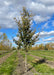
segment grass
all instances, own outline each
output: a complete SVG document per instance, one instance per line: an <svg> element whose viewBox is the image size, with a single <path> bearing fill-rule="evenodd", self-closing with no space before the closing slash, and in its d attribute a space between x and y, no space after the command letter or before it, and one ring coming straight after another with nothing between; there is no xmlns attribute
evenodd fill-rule
<svg viewBox="0 0 54 75"><path fill-rule="evenodd" d="M49 56L50 54L50 56L54 56L54 50L32 50L28 52L34 53L41 54Z"/></svg>
<svg viewBox="0 0 54 75"><path fill-rule="evenodd" d="M54 69L50 68L50 67L43 63L44 64L32 64L36 70L38 72L42 75L54 75Z"/></svg>
<svg viewBox="0 0 54 75"><path fill-rule="evenodd" d="M31 53L33 55L41 56L42 54L46 54L47 57L47 53L49 53L50 55L49 56L52 54L52 57L54 52L54 51L30 51L28 52L29 54L27 55L27 59L29 64L31 64L35 68L36 71L37 72L39 73L39 75L54 75L54 69L51 68L44 63L42 63L40 64L40 63L36 63L35 64L31 62L35 59L35 58L29 55ZM17 51L12 54L12 55L6 60L7 61L2 64L2 65L0 65L0 75L12 75L13 72L16 68L18 63L18 56L17 56ZM24 58L25 58L25 52L24 51L20 51L21 54L23 55ZM34 75L38 75L37 73L34 73ZM49 60L53 60L49 58ZM50 54L50 53L52 53ZM43 57L44 58L44 56ZM48 59L48 58L47 58Z"/></svg>
<svg viewBox="0 0 54 75"><path fill-rule="evenodd" d="M6 62L3 63L0 67L0 75L12 75L12 73L15 69L18 63L17 51L13 53L6 61Z"/></svg>
<svg viewBox="0 0 54 75"><path fill-rule="evenodd" d="M38 64L40 63L36 64L38 63L35 64L31 62L32 60L33 62L34 58L29 56L26 58L30 59L27 61L34 67L36 71L42 75L54 75L54 69L51 68L44 63ZM31 60L31 61L30 62L30 60Z"/></svg>
<svg viewBox="0 0 54 75"><path fill-rule="evenodd" d="M28 52L31 54L37 56L44 58L48 59L46 60L54 61L54 49L53 51L51 50L52 51L42 50L32 50Z"/></svg>
<svg viewBox="0 0 54 75"><path fill-rule="evenodd" d="M33 57L28 55L27 57L28 61L28 63L30 63L35 69L39 74L40 75L54 75L54 69L51 68L44 63L40 63L42 64L38 63L38 65L36 62L35 64L30 61L33 61L35 59ZM20 53L23 55L24 59L25 57L25 53L23 52ZM38 75L36 72L34 75Z"/></svg>
<svg viewBox="0 0 54 75"><path fill-rule="evenodd" d="M20 52L23 56L25 59L25 52L24 51L20 51Z"/></svg>
<svg viewBox="0 0 54 75"><path fill-rule="evenodd" d="M12 52L12 50L10 51L0 51L0 55L1 53L0 58L6 55L11 52Z"/></svg>

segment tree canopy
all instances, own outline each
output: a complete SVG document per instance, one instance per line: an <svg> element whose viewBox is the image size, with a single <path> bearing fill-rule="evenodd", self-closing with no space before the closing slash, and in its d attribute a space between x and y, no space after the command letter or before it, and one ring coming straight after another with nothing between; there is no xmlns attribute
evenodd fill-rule
<svg viewBox="0 0 54 75"><path fill-rule="evenodd" d="M14 40L17 45L20 46L21 45L27 52L28 50L28 48L35 44L35 43L38 39L39 34L38 33L35 37L34 35L36 31L34 28L34 30L31 28L33 19L33 17L32 13L28 11L25 7L23 7L23 11L21 13L21 20L16 20L18 19L14 18L18 26L18 33L17 37L19 37L19 40L15 41L17 40ZM19 41L20 41L20 42L19 43Z"/></svg>

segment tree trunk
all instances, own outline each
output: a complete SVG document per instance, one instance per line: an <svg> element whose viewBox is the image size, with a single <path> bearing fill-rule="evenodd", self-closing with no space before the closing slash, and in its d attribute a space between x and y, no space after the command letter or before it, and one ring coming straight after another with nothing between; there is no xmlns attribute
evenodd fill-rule
<svg viewBox="0 0 54 75"><path fill-rule="evenodd" d="M25 52L25 72L27 75L27 52Z"/></svg>

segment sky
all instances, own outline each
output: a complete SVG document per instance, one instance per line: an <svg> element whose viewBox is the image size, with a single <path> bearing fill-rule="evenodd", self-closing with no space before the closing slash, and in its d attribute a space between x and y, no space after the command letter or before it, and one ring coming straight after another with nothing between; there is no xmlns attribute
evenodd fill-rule
<svg viewBox="0 0 54 75"><path fill-rule="evenodd" d="M17 25L14 20L14 17L18 18L18 16L20 20L20 11L22 11L22 7L24 6L28 9L27 10L31 11L34 16L33 19L33 23L32 28L35 28L38 24L37 30L36 28L37 32L35 33L37 33L42 30L44 31L40 32L40 40L36 42L38 43L35 44L39 44L44 43L45 44L50 42L54 42L54 0L0 0L0 24L1 30L0 28L0 33L6 33L8 37L8 39L13 43L14 47L15 45L13 42L12 37L16 37L17 31L18 31L17 26Z"/></svg>

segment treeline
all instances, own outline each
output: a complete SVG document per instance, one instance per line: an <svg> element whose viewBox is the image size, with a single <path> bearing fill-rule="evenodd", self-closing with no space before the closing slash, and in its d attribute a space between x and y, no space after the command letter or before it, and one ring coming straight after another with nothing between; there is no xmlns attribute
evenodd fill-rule
<svg viewBox="0 0 54 75"><path fill-rule="evenodd" d="M48 44L43 45L45 44L36 45L36 46L31 48L31 50L54 50L54 43L46 43Z"/></svg>
<svg viewBox="0 0 54 75"><path fill-rule="evenodd" d="M9 42L5 44L2 42L0 42L0 50L11 50L12 48L12 46L10 42Z"/></svg>
<svg viewBox="0 0 54 75"><path fill-rule="evenodd" d="M12 44L7 37L7 36L4 32L1 36L0 34L0 50L11 50L12 48Z"/></svg>

